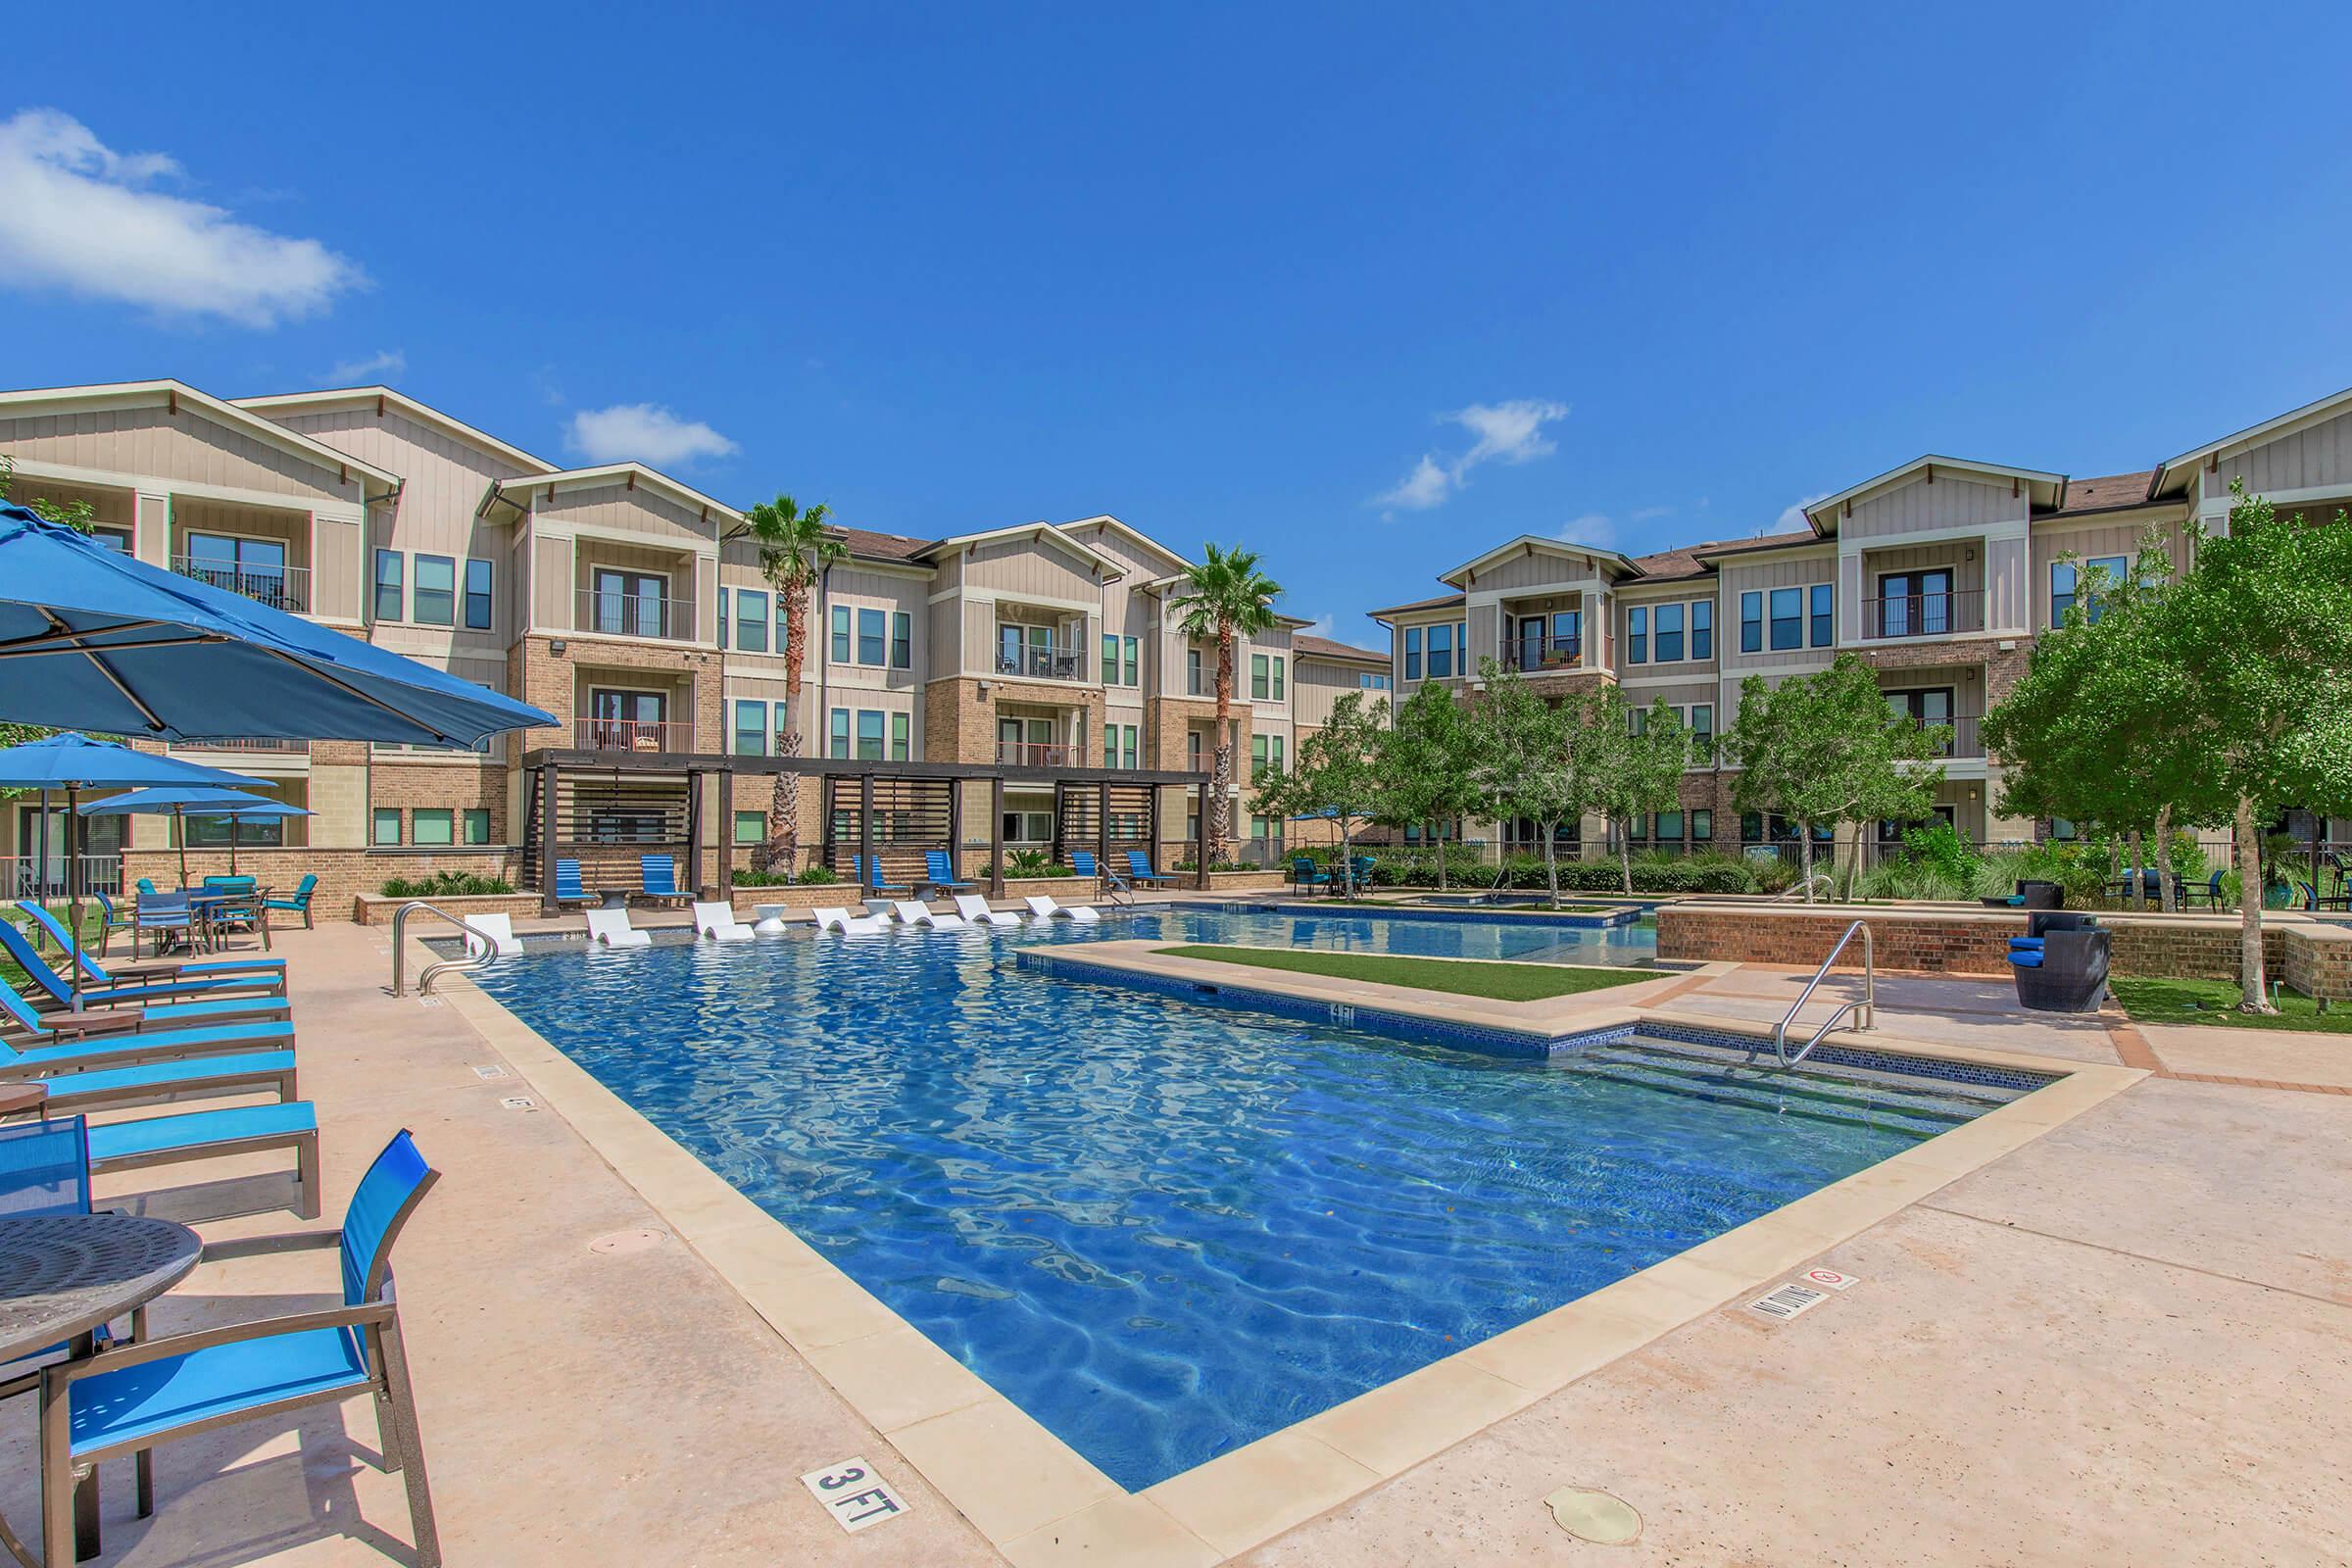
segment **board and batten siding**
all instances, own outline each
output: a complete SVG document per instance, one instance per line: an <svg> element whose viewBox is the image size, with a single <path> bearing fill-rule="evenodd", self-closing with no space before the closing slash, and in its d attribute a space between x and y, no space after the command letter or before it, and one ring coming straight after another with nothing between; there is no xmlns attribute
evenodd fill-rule
<svg viewBox="0 0 2352 1568"><path fill-rule="evenodd" d="M1770 591L1776 588L1809 588L1816 584L1835 584L1838 560L1829 552L1818 548L1788 557L1727 561L1722 565L1716 636L1719 665L1728 676L1743 676L1748 673L1790 673L1822 667L1832 660L1836 649L1811 647L1776 652L1769 648ZM1763 592L1768 645L1758 653L1742 654L1740 646L1741 594Z"/></svg>
<svg viewBox="0 0 2352 1568"><path fill-rule="evenodd" d="M2085 524L2058 524L2035 527L2032 538L2030 578L2032 628L2038 632L2052 625L2051 568L2065 557L2078 557L2082 562L2117 556L2134 562L2152 524L2156 527L2178 572L2185 564L2186 551L2182 516L2178 512L2141 514L2130 518Z"/></svg>
<svg viewBox="0 0 2352 1568"><path fill-rule="evenodd" d="M175 414L161 406L151 406L0 417L0 450L22 464L46 464L155 480L287 496L291 505L324 500L357 509L364 498L358 476L345 483L335 466L282 451L258 436L226 427L188 407Z"/></svg>
<svg viewBox="0 0 2352 1568"><path fill-rule="evenodd" d="M2015 492L2007 481L1994 484L1940 473L1932 482L1925 475L1852 505L1838 520L1838 537L1848 542L1949 529L2025 522L2031 504L2021 483Z"/></svg>
<svg viewBox="0 0 2352 1568"><path fill-rule="evenodd" d="M558 490L551 499L541 494L533 509L538 524L645 536L647 543L678 550L711 546L721 530L718 519L705 520L698 510L681 505L641 484L632 490L623 480Z"/></svg>
<svg viewBox="0 0 2352 1568"><path fill-rule="evenodd" d="M1026 598L1052 605L1082 605L1098 610L1101 589L1092 568L1051 542L1020 539L989 542L972 547L965 558L964 583L967 591L1010 598Z"/></svg>
<svg viewBox="0 0 2352 1568"><path fill-rule="evenodd" d="M2250 490L2258 493L2337 490L2352 496L2352 411L2263 443L2233 457L2224 457L2216 469L2203 470L2204 492L2209 499L2227 499L2231 479L2242 477Z"/></svg>

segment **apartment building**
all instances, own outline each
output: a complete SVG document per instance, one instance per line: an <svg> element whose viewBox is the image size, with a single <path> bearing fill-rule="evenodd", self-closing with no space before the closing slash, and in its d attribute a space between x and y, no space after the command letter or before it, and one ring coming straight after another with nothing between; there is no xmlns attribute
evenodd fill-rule
<svg viewBox="0 0 2352 1568"><path fill-rule="evenodd" d="M578 784L579 811L660 822L679 837L722 808L713 780L723 758L775 755L797 731L803 756L859 762L956 762L1007 769L1001 815L982 789L961 802L959 847L1055 848L1063 833L1059 770L1205 771L1213 754L1215 648L1185 637L1173 607L1189 561L1112 515L918 538L843 527L845 554L814 586L797 713L789 706L783 614L738 509L640 463L564 468L384 386L223 401L174 380L0 393L0 451L16 464L16 499L88 500L102 538L144 560L369 639L547 710L559 724L501 737L479 752L248 739L187 753L271 781L271 793L314 813L287 825L239 828L241 853L322 875L327 907L392 878L451 866L518 878L539 801L527 788L521 759L535 753L680 760L680 783L658 791L614 776L603 797ZM1287 617L1235 651L1236 819L1249 826L1251 770L1287 766L1302 686L1292 638L1306 622ZM164 848L174 828L166 818L91 819L92 885L108 885L123 849ZM729 781L725 832L743 846L763 840L773 783L749 772ZM0 850L18 882L60 873L33 864L39 805L17 802L0 822ZM1152 809L1170 859L1197 837L1198 793L1166 789ZM802 790L803 840L823 842L822 791ZM192 846L223 843L221 829L189 823ZM1279 850L1281 827L1256 818L1261 848ZM1350 669L1379 657L1327 645ZM1141 832L1128 793L1119 836Z"/></svg>
<svg viewBox="0 0 2352 1568"><path fill-rule="evenodd" d="M1390 669L1399 701L1433 680L1473 692L1490 658L1547 694L1611 683L1642 709L1664 699L1698 739L1701 761L1684 777L1680 808L1634 826L1636 846L1739 851L1780 838L1781 826L1738 813L1712 741L1737 714L1742 681L1813 672L1849 651L1876 668L1893 718L1948 730L1935 811L1973 841L2018 841L2071 831L2070 825L2005 817L1997 808L2004 770L1982 743L1980 720L2022 675L2034 641L2064 614L2093 565L2122 575L2151 530L2180 559L2187 519L2225 528L2234 477L2285 510L2325 521L2352 501L2352 390L2199 446L2145 470L2085 478L2033 468L1927 456L1835 492L1805 508L1805 528L1633 556L1530 534L1494 547L1441 576L1449 593L1374 612L1391 630ZM1590 854L1607 846L1607 824L1589 818L1574 835ZM1494 825L1505 845L1524 836L1525 825Z"/></svg>

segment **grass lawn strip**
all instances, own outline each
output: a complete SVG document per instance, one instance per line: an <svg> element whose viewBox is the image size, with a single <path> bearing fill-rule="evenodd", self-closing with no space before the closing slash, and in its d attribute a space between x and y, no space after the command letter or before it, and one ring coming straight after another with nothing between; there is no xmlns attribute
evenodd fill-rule
<svg viewBox="0 0 2352 1568"><path fill-rule="evenodd" d="M1267 950L1212 945L1160 948L1158 954L1507 1002L1536 1001L1667 977L1663 971L1331 952L1314 950Z"/></svg>
<svg viewBox="0 0 2352 1568"><path fill-rule="evenodd" d="M2110 986L2132 1020L2141 1023L2352 1034L2352 1004L2339 1004L2323 1013L2314 999L2288 989L2278 992L2278 1015L2244 1013L2236 1010L2242 992L2236 983L2221 981L2111 977Z"/></svg>

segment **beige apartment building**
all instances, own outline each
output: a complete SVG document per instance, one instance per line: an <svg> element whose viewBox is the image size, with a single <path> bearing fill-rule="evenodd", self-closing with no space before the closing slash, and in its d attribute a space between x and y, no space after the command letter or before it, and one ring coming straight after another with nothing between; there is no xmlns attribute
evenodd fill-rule
<svg viewBox="0 0 2352 1568"><path fill-rule="evenodd" d="M559 724L501 737L479 752L261 739L186 749L187 755L270 779L271 793L314 813L283 827L239 828L241 863L281 885L315 871L330 913L389 879L455 867L528 881L525 849L548 820L564 835L753 846L764 839L773 781L752 770L719 782L731 759L773 756L796 729L802 756L862 763L961 763L1004 773L1002 809L982 783L965 781L949 811L965 871L996 843L1049 853L1102 840L1144 846L1162 864L1191 857L1200 792L1124 782L1117 796L1071 791L1067 775L1204 773L1213 755L1215 649L1186 639L1171 607L1189 564L1184 556L1110 515L919 538L842 528L846 554L815 585L797 714L787 706L783 616L736 508L639 463L564 468L383 386L225 401L169 380L0 393L0 451L16 464L16 499L88 500L103 539L143 560L334 626L545 709ZM1328 690L1381 673L1382 656L1295 635L1306 622L1287 617L1236 650L1236 835L1261 858L1280 853L1284 827L1250 812L1252 774L1289 765L1299 720ZM38 801L16 801L0 822L0 846L14 888L63 879L55 815L41 863ZM89 885L114 886L122 853L170 846L168 818L90 819ZM801 789L802 837L813 857L838 857L823 787ZM523 766L532 754L571 759L553 818ZM219 827L188 824L202 866L216 869ZM1072 823L1073 803L1107 805L1109 823ZM707 853L695 880L715 878L717 856Z"/></svg>
<svg viewBox="0 0 2352 1568"><path fill-rule="evenodd" d="M2001 843L2071 833L2071 824L2005 817L1997 808L2004 770L1982 743L1981 718L2022 674L2035 638L2057 621L2092 565L2122 575L2151 530L2180 561L2188 518L2224 529L2235 477L2285 511L2324 520L2352 503L2352 390L2192 449L2146 470L2087 478L2032 468L1927 456L1809 504L1805 529L1686 546L1639 557L1530 535L1508 541L1441 575L1449 593L1374 612L1392 630L1391 670L1399 702L1432 680L1474 692L1483 660L1522 673L1543 693L1614 683L1639 708L1664 699L1699 740L1701 760L1683 780L1681 808L1633 826L1636 847L1737 852L1785 839L1785 826L1738 813L1712 741L1737 714L1742 681L1811 672L1850 650L1876 668L1893 717L1949 730L1935 810L1971 841ZM1598 854L1611 845L1608 825L1590 818L1574 834L1584 852ZM1507 846L1525 837L1525 825L1490 824L1484 830ZM1905 824L1886 823L1877 836L1893 839Z"/></svg>

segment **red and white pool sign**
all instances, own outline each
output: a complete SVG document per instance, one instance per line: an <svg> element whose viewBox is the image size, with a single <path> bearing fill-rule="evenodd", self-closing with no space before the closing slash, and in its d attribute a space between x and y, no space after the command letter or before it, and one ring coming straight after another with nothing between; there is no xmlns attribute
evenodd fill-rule
<svg viewBox="0 0 2352 1568"><path fill-rule="evenodd" d="M1841 1292L1859 1282L1857 1278L1827 1267L1816 1267L1806 1271L1801 1277L1805 1284L1819 1288Z"/></svg>

